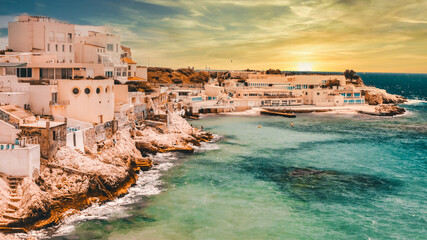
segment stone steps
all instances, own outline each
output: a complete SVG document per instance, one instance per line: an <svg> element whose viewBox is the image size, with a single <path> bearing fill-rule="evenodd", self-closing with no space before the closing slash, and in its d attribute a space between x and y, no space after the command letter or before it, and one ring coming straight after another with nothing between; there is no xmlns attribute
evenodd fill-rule
<svg viewBox="0 0 427 240"><path fill-rule="evenodd" d="M10 209L18 210L19 208L19 207L15 205L10 202L8 204L7 202L7 207Z"/></svg>
<svg viewBox="0 0 427 240"><path fill-rule="evenodd" d="M7 202L7 207L4 212L2 218L1 217L0 227L5 227L11 222L13 222L22 219L19 217L15 216L16 211L18 210L20 205L19 203L22 199L22 191L21 186L23 178L19 177L7 177L7 181L9 186L9 202Z"/></svg>
<svg viewBox="0 0 427 240"><path fill-rule="evenodd" d="M10 195L10 199L9 197L10 202L14 203L12 202L18 202L22 200L22 198L16 195L14 196Z"/></svg>
<svg viewBox="0 0 427 240"><path fill-rule="evenodd" d="M6 214L8 213L4 214L3 213L3 218L5 219L14 221L22 219L22 218L14 216L10 214Z"/></svg>

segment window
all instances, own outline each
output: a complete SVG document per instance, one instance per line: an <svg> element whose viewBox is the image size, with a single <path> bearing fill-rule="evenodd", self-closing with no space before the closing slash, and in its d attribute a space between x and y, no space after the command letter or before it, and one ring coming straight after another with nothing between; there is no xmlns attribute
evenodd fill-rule
<svg viewBox="0 0 427 240"><path fill-rule="evenodd" d="M55 40L54 36L54 32L49 32L49 41L52 42Z"/></svg>
<svg viewBox="0 0 427 240"><path fill-rule="evenodd" d="M54 69L52 68L40 68L40 79L54 79Z"/></svg>
<svg viewBox="0 0 427 240"><path fill-rule="evenodd" d="M131 76L131 72L128 72L128 76Z"/></svg>
<svg viewBox="0 0 427 240"><path fill-rule="evenodd" d="M57 92L53 92L55 93L51 93L51 102L54 104L58 103L57 102Z"/></svg>
<svg viewBox="0 0 427 240"><path fill-rule="evenodd" d="M47 51L50 51L50 44L48 42L47 47Z"/></svg>
<svg viewBox="0 0 427 240"><path fill-rule="evenodd" d="M58 45L56 43L55 48L55 50L58 51Z"/></svg>
<svg viewBox="0 0 427 240"><path fill-rule="evenodd" d="M360 97L360 93L354 93L354 97L356 98Z"/></svg>
<svg viewBox="0 0 427 240"><path fill-rule="evenodd" d="M68 43L72 43L72 33L68 33Z"/></svg>
<svg viewBox="0 0 427 240"><path fill-rule="evenodd" d="M129 64L128 69L129 70L131 70L131 66Z"/></svg>
<svg viewBox="0 0 427 240"><path fill-rule="evenodd" d="M70 68L59 68L55 69L55 79L72 79L72 69Z"/></svg>
<svg viewBox="0 0 427 240"><path fill-rule="evenodd" d="M111 71L106 71L105 74L106 77L113 77L113 72Z"/></svg>
<svg viewBox="0 0 427 240"><path fill-rule="evenodd" d="M72 52L72 45L69 45L69 52Z"/></svg>
<svg viewBox="0 0 427 240"><path fill-rule="evenodd" d="M114 48L113 44L107 44L107 51L113 51L113 47Z"/></svg>
<svg viewBox="0 0 427 240"><path fill-rule="evenodd" d="M56 140L56 131L52 131L53 136L53 140Z"/></svg>
<svg viewBox="0 0 427 240"><path fill-rule="evenodd" d="M56 41L59 42L65 42L66 38L65 40L65 33L56 33L55 36Z"/></svg>
<svg viewBox="0 0 427 240"><path fill-rule="evenodd" d="M65 45L62 45L62 52L65 52Z"/></svg>
<svg viewBox="0 0 427 240"><path fill-rule="evenodd" d="M6 75L17 75L17 68L9 67L7 67L6 70Z"/></svg>
<svg viewBox="0 0 427 240"><path fill-rule="evenodd" d="M16 75L17 73L17 77L22 78L28 78L32 77L32 69L30 68L17 68Z"/></svg>
<svg viewBox="0 0 427 240"><path fill-rule="evenodd" d="M85 88L85 91L84 89L85 94L90 94L91 91L90 88Z"/></svg>
<svg viewBox="0 0 427 240"><path fill-rule="evenodd" d="M101 91L99 86L96 90L96 92L98 95Z"/></svg>
<svg viewBox="0 0 427 240"><path fill-rule="evenodd" d="M72 92L74 93L72 94L78 95L80 91L78 88L73 88Z"/></svg>
<svg viewBox="0 0 427 240"><path fill-rule="evenodd" d="M346 96L347 97L351 97L352 94L351 93L347 93Z"/></svg>
<svg viewBox="0 0 427 240"><path fill-rule="evenodd" d="M318 93L317 91L317 95L320 95L319 91Z"/></svg>

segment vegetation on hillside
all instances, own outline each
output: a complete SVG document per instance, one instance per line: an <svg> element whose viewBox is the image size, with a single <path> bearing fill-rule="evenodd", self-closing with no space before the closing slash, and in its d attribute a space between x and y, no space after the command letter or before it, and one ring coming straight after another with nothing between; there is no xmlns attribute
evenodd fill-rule
<svg viewBox="0 0 427 240"><path fill-rule="evenodd" d="M131 92L138 92L136 91L143 92L151 92L154 90L146 83L148 82L136 81L129 81L124 84L128 85L128 91Z"/></svg>
<svg viewBox="0 0 427 240"><path fill-rule="evenodd" d="M194 71L194 69L190 68L182 68L174 70L170 68L152 67L148 67L148 82L153 83L173 83L177 84L184 83L205 83L209 81L209 73L204 71L198 72Z"/></svg>
<svg viewBox="0 0 427 240"><path fill-rule="evenodd" d="M278 75L282 74L280 70L281 69L268 69L266 72L266 74L278 74Z"/></svg>
<svg viewBox="0 0 427 240"><path fill-rule="evenodd" d="M363 85L363 82L361 78L357 75L355 71L351 69L351 70L348 69L344 71L344 75L347 80L351 83L357 85Z"/></svg>

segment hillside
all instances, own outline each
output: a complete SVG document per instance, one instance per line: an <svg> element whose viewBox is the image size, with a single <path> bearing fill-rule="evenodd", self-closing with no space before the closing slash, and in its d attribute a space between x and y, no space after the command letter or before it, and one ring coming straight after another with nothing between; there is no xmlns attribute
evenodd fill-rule
<svg viewBox="0 0 427 240"><path fill-rule="evenodd" d="M209 73L205 72L197 72L190 68L182 68L174 70L170 68L152 67L148 67L148 82L153 83L177 83L175 84L184 83L204 83L208 82L209 78Z"/></svg>

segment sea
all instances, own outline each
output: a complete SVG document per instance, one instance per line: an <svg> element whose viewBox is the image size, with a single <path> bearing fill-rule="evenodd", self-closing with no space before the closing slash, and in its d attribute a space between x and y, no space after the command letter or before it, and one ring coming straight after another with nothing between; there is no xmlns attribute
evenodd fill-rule
<svg viewBox="0 0 427 240"><path fill-rule="evenodd" d="M383 117L347 114L310 113L297 115L294 119L272 116L220 115L203 116L200 120L191 121L192 126L201 127L215 134L214 142L205 143L192 154L165 153L152 156L159 164L150 171L141 173L137 183L126 196L102 205L95 205L77 214L67 218L58 226L29 234L45 239L123 239L127 240L140 239L316 239L427 239L427 74L360 73L365 84L385 89L390 93L402 95L410 100L402 106L408 110L404 115L393 117Z"/></svg>

